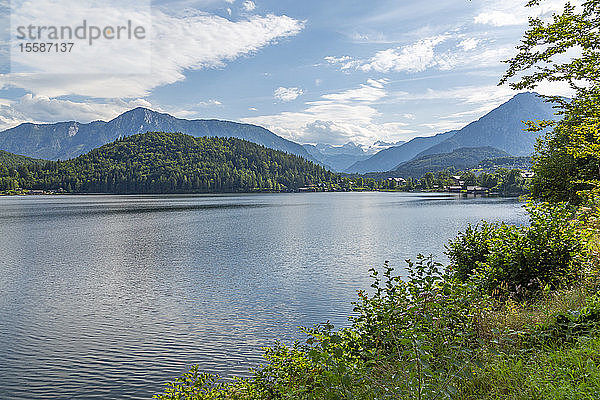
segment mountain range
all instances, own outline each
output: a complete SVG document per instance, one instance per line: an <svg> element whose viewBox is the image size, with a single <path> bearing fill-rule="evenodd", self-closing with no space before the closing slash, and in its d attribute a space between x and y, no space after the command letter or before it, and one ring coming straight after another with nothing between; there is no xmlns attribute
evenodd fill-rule
<svg viewBox="0 0 600 400"><path fill-rule="evenodd" d="M470 148L493 147L514 156L525 156L533 153L535 141L542 133L528 133L523 131L524 125L522 121L529 120L553 120L557 118L551 104L546 102L536 93L528 92L518 94L502 105L461 129L427 137L418 137L400 146L388 148L363 161L358 162L348 168L344 172L353 173L384 172L396 169L401 164L418 157L435 154L449 153L460 148Z"/></svg>
<svg viewBox="0 0 600 400"><path fill-rule="evenodd" d="M259 126L218 120L189 120L177 118L168 114L156 112L145 108L136 108L122 114L108 122L96 121L89 123L81 123L73 121L50 124L41 124L25 123L13 128L0 132L0 149L13 153L32 157L52 160L73 158L120 138L151 131L174 132L182 133L197 137L205 136L212 137L232 137L249 141L273 149L300 156L311 161L316 161L301 145L278 136L266 129Z"/></svg>
<svg viewBox="0 0 600 400"><path fill-rule="evenodd" d="M318 162L336 172L343 172L355 163L365 160L382 150L392 147L402 145L406 141L399 141L394 143L390 143L382 141L377 141L369 146L358 145L352 142L339 146L335 146L328 144L305 144L303 145L310 155L314 157Z"/></svg>
<svg viewBox="0 0 600 400"><path fill-rule="evenodd" d="M359 161L347 168L344 172L351 173L358 173L362 174L372 172L380 172L389 171L393 169L403 162L411 160L421 152L433 146L446 140L455 134L457 131L452 131L429 137L417 137L400 146L390 148L382 150L374 155L363 161Z"/></svg>
<svg viewBox="0 0 600 400"><path fill-rule="evenodd" d="M184 133L196 137L233 137L299 156L338 172L357 173L383 172L396 170L404 163L430 155L451 153L457 149L468 148L471 155L479 149L491 147L499 151L504 156L527 156L532 154L535 141L540 134L527 133L523 131L523 121L533 119L557 119L552 106L534 93L529 92L516 95L512 99L461 129L424 137L417 137L405 143L391 143L377 142L368 148L351 143L340 146L324 144L299 144L283 138L260 126L217 120L188 120L142 108L130 110L107 122L101 121L82 123L73 121L48 124L25 123L0 133L0 149L13 153L39 159L58 160L71 159L118 139L141 133L156 131ZM483 159L489 151L483 151L479 158Z"/></svg>

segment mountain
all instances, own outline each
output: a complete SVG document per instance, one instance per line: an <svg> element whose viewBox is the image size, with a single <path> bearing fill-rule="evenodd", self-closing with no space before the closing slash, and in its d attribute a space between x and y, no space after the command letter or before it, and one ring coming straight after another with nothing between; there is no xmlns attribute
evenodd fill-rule
<svg viewBox="0 0 600 400"><path fill-rule="evenodd" d="M373 154L377 153L379 151L392 147L397 147L407 142L403 140L395 142L387 142L379 140L375 142L374 141L373 145L369 146L367 152Z"/></svg>
<svg viewBox="0 0 600 400"><path fill-rule="evenodd" d="M465 148L457 149L450 153L446 153L421 156L400 165L393 171L393 175L400 177L406 178L410 177L415 178L419 178L428 172L436 172L444 170L452 166L457 170L463 170L475 167L483 160L493 159L511 156L506 152L492 147Z"/></svg>
<svg viewBox="0 0 600 400"><path fill-rule="evenodd" d="M1 150L0 151L0 165L1 165L7 168L17 168L18 166L25 165L42 164L47 162L47 160L41 160L14 154Z"/></svg>
<svg viewBox="0 0 600 400"><path fill-rule="evenodd" d="M333 171L340 172L344 170L356 162L369 158L370 154L366 152L363 148L351 142L350 142L340 146L335 146L327 144L315 144L317 145L307 144L303 145L303 146L311 156L325 166L330 167Z"/></svg>
<svg viewBox="0 0 600 400"><path fill-rule="evenodd" d="M468 147L483 147L490 146L504 151L514 156L526 156L532 154L535 142L541 133L536 134L523 131L524 125L521 121L536 119L556 119L552 105L546 102L535 93L528 92L518 94L508 101L490 112L478 120L469 124L460 130L448 132L434 136L416 138L403 145L383 150L366 160L354 164L345 171L349 173L362 173L388 171L413 158L432 154L449 153L456 149Z"/></svg>
<svg viewBox="0 0 600 400"><path fill-rule="evenodd" d="M448 153L459 148L489 146L505 151L514 156L527 156L533 154L535 141L542 133L523 132L524 125L522 121L531 120L553 120L557 118L551 104L546 102L535 93L528 92L518 94L508 101L479 119L463 128L450 138L421 152L418 156L422 156L430 154Z"/></svg>
<svg viewBox="0 0 600 400"><path fill-rule="evenodd" d="M96 149L88 153L66 161L48 161L34 168L22 168L15 177L0 163L0 190L9 190L19 186L30 189L53 190L64 189L69 192L83 193L192 193L260 191L269 190L294 190L309 184L316 184L333 181L334 174L319 166L298 156L266 148L257 144L234 138L202 137L196 138L185 134L149 132L126 137Z"/></svg>
<svg viewBox="0 0 600 400"><path fill-rule="evenodd" d="M393 169L403 162L413 159L419 153L435 145L444 141L454 135L456 131L452 131L428 137L418 137L413 139L408 142L396 147L391 147L380 151L364 161L358 161L344 171L348 173L357 173L380 172L389 171Z"/></svg>
<svg viewBox="0 0 600 400"><path fill-rule="evenodd" d="M39 124L25 123L13 128L0 132L0 148L9 152L37 158L52 159L70 159L117 139L140 133L151 131L178 132L198 137L202 136L219 137L234 137L262 145L271 149L278 150L303 157L314 162L314 160L301 145L280 137L264 128L258 126L218 120L191 120L181 119L162 113L143 108L137 108L124 113L109 122L97 121L85 124L72 121L49 124Z"/></svg>

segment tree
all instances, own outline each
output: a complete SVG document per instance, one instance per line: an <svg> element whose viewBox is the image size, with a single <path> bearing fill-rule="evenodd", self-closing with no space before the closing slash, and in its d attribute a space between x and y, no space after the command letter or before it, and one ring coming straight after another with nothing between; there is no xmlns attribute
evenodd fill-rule
<svg viewBox="0 0 600 400"><path fill-rule="evenodd" d="M500 84L516 78L516 82L509 83L516 90L533 89L542 82L566 82L576 93L571 100L556 96L545 96L548 101L554 102L558 112L563 118L559 122L545 121L528 121L528 130L537 131L552 127L537 143L534 158L534 168L535 176L532 182L532 195L541 200L581 202L586 196L598 192L600 187L600 90L599 86L600 74L600 0L584 1L580 9L567 3L561 14L554 14L551 21L546 22L539 18L531 18L529 28L525 33L517 55L508 61L509 67ZM528 3L529 7L539 6L544 0L533 0Z"/></svg>

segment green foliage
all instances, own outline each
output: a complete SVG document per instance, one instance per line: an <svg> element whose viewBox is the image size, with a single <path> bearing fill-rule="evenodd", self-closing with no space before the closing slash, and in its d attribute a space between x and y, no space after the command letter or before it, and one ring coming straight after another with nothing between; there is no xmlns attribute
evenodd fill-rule
<svg viewBox="0 0 600 400"><path fill-rule="evenodd" d="M221 385L218 384L218 377L210 374L200 373L197 366L193 366L190 370L166 385L166 388L163 394L153 396L154 399L163 400L184 400L188 399L203 400L212 400L225 399L226 392L219 390Z"/></svg>
<svg viewBox="0 0 600 400"><path fill-rule="evenodd" d="M503 224L498 226L490 244L490 253L481 268L483 286L488 292L504 296L513 296L519 298L528 298L547 286L553 289L573 283L579 276L584 249L577 230L576 221L572 220L573 210L564 205L551 205L538 204L529 207L530 227L516 227Z"/></svg>
<svg viewBox="0 0 600 400"><path fill-rule="evenodd" d="M529 298L547 286L553 289L573 283L579 277L584 249L573 210L564 204L555 205L543 204L531 204L528 209L530 216L530 226L520 227L503 224L491 224L485 223L469 228L447 244L447 254L450 260L450 268L456 272L456 278L463 280L473 279L477 285L488 293L500 297L513 297L521 299Z"/></svg>
<svg viewBox="0 0 600 400"><path fill-rule="evenodd" d="M540 324L525 335L525 339L529 345L560 346L565 344L574 342L584 337L589 337L597 334L600 327L600 298L597 294L588 298L584 307L580 309L563 312L557 314L548 322Z"/></svg>
<svg viewBox="0 0 600 400"><path fill-rule="evenodd" d="M387 386L393 397L430 399L453 396L457 382L468 377L478 357L473 350L476 336L474 322L477 306L477 295L472 288L457 281L447 272L441 272L439 263L419 255L415 263L408 261L408 277L405 281L391 274L393 270L386 265L383 275L385 281L381 282L378 271L372 270L374 294L370 297L360 292L361 301L356 304L355 311L359 315L352 318L354 331L358 333L361 351L378 354L374 359L375 363L388 365L397 372Z"/></svg>
<svg viewBox="0 0 600 400"><path fill-rule="evenodd" d="M461 400L530 400L534 399L563 400L595 400L600 398L600 338L596 337L591 340L587 339L579 341L573 345L553 350L514 355L507 355L501 354L490 358L471 380L465 382L460 394Z"/></svg>
<svg viewBox="0 0 600 400"><path fill-rule="evenodd" d="M449 269L455 272L457 278L462 281L467 281L481 264L485 262L490 254L490 242L496 226L483 221L480 225L473 226L469 225L464 232L459 232L456 238L450 241L446 246L446 254L450 261Z"/></svg>
<svg viewBox="0 0 600 400"><path fill-rule="evenodd" d="M531 18L529 30L525 34L516 56L508 61L509 67L501 83L518 76L518 82L510 84L515 89L532 89L542 82L567 82L576 93L572 101L556 96L547 99L554 102L563 119L556 124L549 121L528 122L528 130L535 132L553 125L553 130L537 143L534 164L535 177L533 181L532 192L536 198L549 201L568 201L576 203L582 202L587 192L600 189L600 136L599 132L600 98L600 71L597 67L600 61L599 34L597 28L600 24L600 0L583 1L581 11L577 12L575 7L567 2L562 13L554 15L552 21L546 22L539 18ZM529 6L539 5L541 0L530 1ZM571 54L581 54L573 59Z"/></svg>
<svg viewBox="0 0 600 400"><path fill-rule="evenodd" d="M482 160L479 164L480 167L484 169L498 169L500 168L515 169L530 170L532 165L532 160L530 156L528 157L501 157L489 159Z"/></svg>
<svg viewBox="0 0 600 400"><path fill-rule="evenodd" d="M7 152L3 150L0 150L0 165L1 165L7 168L16 168L21 165L44 164L48 161L45 160L41 160L19 155L14 154Z"/></svg>

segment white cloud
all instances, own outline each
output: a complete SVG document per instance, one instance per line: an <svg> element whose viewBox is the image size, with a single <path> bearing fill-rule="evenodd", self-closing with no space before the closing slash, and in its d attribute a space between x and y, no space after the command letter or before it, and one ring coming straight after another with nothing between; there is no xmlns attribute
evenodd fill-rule
<svg viewBox="0 0 600 400"><path fill-rule="evenodd" d="M362 64L359 68L364 71L374 71L386 73L391 71L396 72L420 72L440 64L434 50L436 46L446 40L447 36L442 35L420 40L412 44L397 48L393 48L381 51L377 53L366 63Z"/></svg>
<svg viewBox="0 0 600 400"><path fill-rule="evenodd" d="M323 99L338 103L364 102L371 103L381 99L386 96L386 91L384 88L384 84L388 81L384 80L377 80L369 79L366 84L362 84L359 88L346 90L338 93L326 94L322 96Z"/></svg>
<svg viewBox="0 0 600 400"><path fill-rule="evenodd" d="M465 51L469 51L474 49L478 47L478 46L481 42L481 40L474 38L469 38L459 42L458 46L464 50Z"/></svg>
<svg viewBox="0 0 600 400"><path fill-rule="evenodd" d="M328 56L324 58L329 64L335 65L339 64L342 71L346 70L360 66L361 62L352 58L352 57L348 56L336 57L332 56Z"/></svg>
<svg viewBox="0 0 600 400"><path fill-rule="evenodd" d="M280 87L274 91L274 97L279 100L283 102L289 102L295 100L304 93L302 89L294 87L290 88Z"/></svg>
<svg viewBox="0 0 600 400"><path fill-rule="evenodd" d="M152 68L149 74L130 75L103 74L87 75L59 74L55 75L33 74L13 74L0 76L0 88L17 87L38 95L53 97L68 95L77 95L101 98L131 98L147 96L152 89L186 79L183 71L220 67L233 60L253 53L284 38L296 35L304 28L304 22L285 16L267 15L263 16L255 15L237 21L233 21L217 16L190 10L178 15L170 15L158 8L154 8L152 18ZM47 0L41 0L33 7L40 12L52 13L55 8L54 2ZM134 63L139 61L120 54L111 54L106 60L117 61ZM92 60L84 59L73 62L103 64L96 58ZM69 67L77 69L76 64ZM143 67L148 68L147 62Z"/></svg>
<svg viewBox="0 0 600 400"><path fill-rule="evenodd" d="M415 132L406 128L406 124L402 122L393 122L381 123L376 121L381 115L374 106L378 102L382 101L387 95L385 88L388 80L374 80L370 79L367 83L360 85L360 87L323 95L319 100L306 103L306 108L298 112L284 112L279 114L242 118L243 122L261 125L284 137L303 143L313 143L322 142L336 144L343 144L349 141L362 144L369 145L379 139L394 141L401 139L403 135Z"/></svg>
<svg viewBox="0 0 600 400"><path fill-rule="evenodd" d="M398 101L439 100L451 101L466 104L481 104L485 103L498 105L508 100L517 93L506 86L485 85L483 86L467 86L455 87L447 89L428 89L419 93L394 93L392 96L393 100Z"/></svg>
<svg viewBox="0 0 600 400"><path fill-rule="evenodd" d="M255 10L256 8L256 4L252 1L248 0L243 3L243 8L247 11L249 12Z"/></svg>
<svg viewBox="0 0 600 400"><path fill-rule="evenodd" d="M489 25L499 27L526 25L529 17L536 17L547 18L553 13L559 12L564 8L565 1L561 0L544 0L539 6L529 7L525 7L527 0L504 0L501 2L495 1L491 1L483 7L485 11L480 12L474 17L473 22L477 24ZM579 0L571 1L574 6L582 2Z"/></svg>
<svg viewBox="0 0 600 400"><path fill-rule="evenodd" d="M512 12L496 11L489 12L483 12L479 14L473 19L476 24L486 24L498 27L514 25L519 25L523 24L527 21L527 17L524 12Z"/></svg>
<svg viewBox="0 0 600 400"><path fill-rule="evenodd" d="M208 99L210 100L200 102L199 101L198 106L203 107L222 106L223 104L221 101L213 99Z"/></svg>
<svg viewBox="0 0 600 400"><path fill-rule="evenodd" d="M336 57L330 56L324 58L327 63L334 65L338 65L341 70L346 72L352 69L355 69L366 72L377 72L381 73L398 72L421 72L431 68L437 68L443 70L451 69L454 64L453 58L447 53L436 52L436 47L451 37L445 34L425 38L408 45L388 49L379 51L371 58L363 60L355 59L349 56Z"/></svg>

